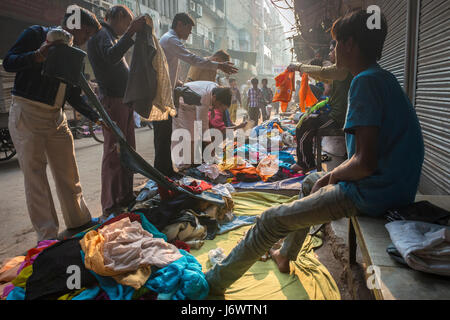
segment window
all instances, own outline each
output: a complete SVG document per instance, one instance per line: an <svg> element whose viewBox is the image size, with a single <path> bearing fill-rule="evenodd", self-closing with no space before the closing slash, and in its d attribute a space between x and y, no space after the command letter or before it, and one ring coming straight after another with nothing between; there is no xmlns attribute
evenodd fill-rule
<svg viewBox="0 0 450 320"><path fill-rule="evenodd" d="M224 0L215 0L215 5L216 9L221 10L223 13L224 11Z"/></svg>

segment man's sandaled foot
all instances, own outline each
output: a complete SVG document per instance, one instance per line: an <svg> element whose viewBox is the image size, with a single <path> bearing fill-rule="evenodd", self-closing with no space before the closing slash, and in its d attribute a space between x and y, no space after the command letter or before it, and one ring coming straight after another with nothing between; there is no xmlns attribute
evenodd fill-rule
<svg viewBox="0 0 450 320"><path fill-rule="evenodd" d="M286 273L286 274L290 273L290 262L288 258L281 255L280 250L275 250L271 249L269 252L272 258L277 265L280 272L282 273Z"/></svg>

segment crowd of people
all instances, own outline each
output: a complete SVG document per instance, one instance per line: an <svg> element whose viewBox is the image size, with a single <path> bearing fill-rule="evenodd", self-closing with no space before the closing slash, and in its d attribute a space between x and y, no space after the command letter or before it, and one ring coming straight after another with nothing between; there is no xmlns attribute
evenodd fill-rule
<svg viewBox="0 0 450 320"><path fill-rule="evenodd" d="M369 15L363 11L356 11L336 21L332 29L333 38L328 67L320 56L308 65L296 63L287 67L290 72L306 73L318 81L311 89L320 102L327 101L328 112L313 114L302 121L296 132L298 162L291 169L307 173L316 166L311 145L316 131L322 128L345 129L349 159L330 173L309 175L313 186L308 194L293 203L272 208L263 213L255 225L224 261L214 266L206 275L211 291L221 294L280 239L287 237L281 249L270 251L281 272L289 272L289 261L296 259L310 226L356 215L381 216L387 209L413 203L417 189L424 155L424 149L420 126L411 104L393 75L378 65L387 33L386 20L379 30L370 30L365 26ZM80 89L42 75L42 67L52 43L45 42L49 27L33 26L24 31L5 57L3 64L6 71L16 73L9 125L25 180L25 193L29 214L39 241L57 238L59 226L46 173L47 160L53 173L65 223L69 232L76 233L92 226L92 217L84 201L75 156L74 143L62 108L66 102L93 121L103 125L102 119L82 99ZM187 13L180 13L175 16L171 29L161 37L160 44L166 56L171 84L176 98L177 116L163 121L154 121L155 168L168 177L177 177L177 171L191 166L192 162L172 163L173 147L172 132L183 128L191 134L191 144L199 134L202 148L212 141L207 129L214 128L222 132L243 128L251 122L253 127L271 118L271 112L279 113L279 103L273 103L274 92L267 79L252 79L240 86L232 76L238 72L226 51L219 51L206 59L189 51L182 42L190 36L195 22ZM87 44L88 54L99 88L100 101L121 130L130 146L135 147L134 110L123 102L129 74L125 55L135 43L133 36L145 27L146 19L137 17L124 5L116 5L109 10L104 21L100 23L93 13L81 8L81 29L67 28L67 14L60 27L72 35L76 46ZM101 177L103 216L108 216L133 200L133 173L121 165L114 135L104 128L105 138ZM191 65L187 78L183 82L178 73L180 60ZM217 83L218 69L230 76L225 87ZM294 102L299 101L301 83L297 81ZM238 109L242 109L249 115L240 120ZM198 103L189 103L189 94L198 98ZM403 162L405 151L410 155L407 162ZM201 123L199 131L195 123Z"/></svg>

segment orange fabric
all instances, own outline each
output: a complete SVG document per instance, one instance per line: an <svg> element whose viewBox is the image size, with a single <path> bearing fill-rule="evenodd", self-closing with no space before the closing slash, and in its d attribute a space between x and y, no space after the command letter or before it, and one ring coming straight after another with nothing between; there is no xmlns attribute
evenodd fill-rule
<svg viewBox="0 0 450 320"><path fill-rule="evenodd" d="M282 112L287 112L288 103L292 100L292 96L295 89L295 72L289 72L286 68L286 70L275 78L276 90L274 97L272 102L281 102L281 108Z"/></svg>
<svg viewBox="0 0 450 320"><path fill-rule="evenodd" d="M10 282L11 281L17 277L17 273L20 267L21 263L25 260L25 256L17 256L19 257L12 258L5 261L2 265L0 271L0 283L6 282Z"/></svg>
<svg viewBox="0 0 450 320"><path fill-rule="evenodd" d="M284 130L276 123L274 123L273 126L274 128L278 129L279 133L282 134L284 133Z"/></svg>
<svg viewBox="0 0 450 320"><path fill-rule="evenodd" d="M247 165L242 165L232 169L228 170L235 176L240 173L247 174L257 174L256 169L256 168L252 166L250 167L245 166Z"/></svg>
<svg viewBox="0 0 450 320"><path fill-rule="evenodd" d="M299 94L299 105L302 113L306 112L306 108L309 107L307 108L314 106L318 101L314 94L313 93L309 85L309 78L308 74L304 73L303 73L301 82L301 86Z"/></svg>

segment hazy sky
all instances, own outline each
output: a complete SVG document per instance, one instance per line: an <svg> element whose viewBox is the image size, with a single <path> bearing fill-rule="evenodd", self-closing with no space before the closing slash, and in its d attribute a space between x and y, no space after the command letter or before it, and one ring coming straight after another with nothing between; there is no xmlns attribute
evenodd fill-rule
<svg viewBox="0 0 450 320"><path fill-rule="evenodd" d="M294 14L293 10L288 9L277 9L280 14L280 18L285 30L285 32L291 31L293 24L294 25L295 21ZM287 7L285 1L277 1L276 4L281 7ZM293 6L293 0L287 0L288 3L292 6ZM266 2L270 5L272 5L270 0ZM287 35L292 35L292 32L291 32Z"/></svg>

